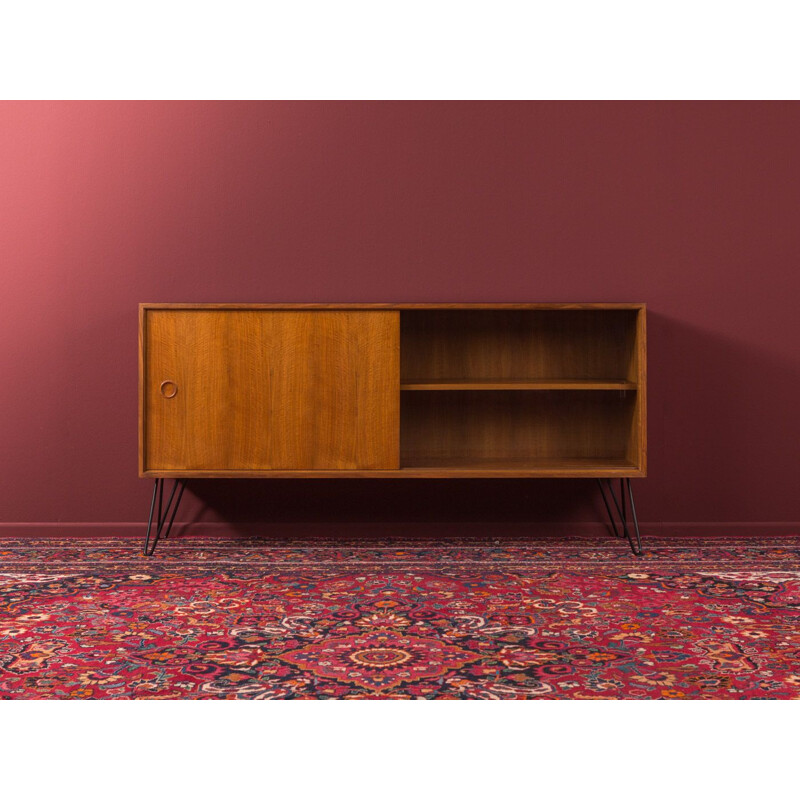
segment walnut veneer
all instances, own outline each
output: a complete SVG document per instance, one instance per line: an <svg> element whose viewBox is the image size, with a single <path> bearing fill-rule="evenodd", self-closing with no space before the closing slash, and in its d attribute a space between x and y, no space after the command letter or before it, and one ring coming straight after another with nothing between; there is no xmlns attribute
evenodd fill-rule
<svg viewBox="0 0 800 800"><path fill-rule="evenodd" d="M372 477L394 478L513 477L638 477L646 474L646 354L645 307L641 304L144 304L140 305L140 476L159 478L218 477Z"/></svg>

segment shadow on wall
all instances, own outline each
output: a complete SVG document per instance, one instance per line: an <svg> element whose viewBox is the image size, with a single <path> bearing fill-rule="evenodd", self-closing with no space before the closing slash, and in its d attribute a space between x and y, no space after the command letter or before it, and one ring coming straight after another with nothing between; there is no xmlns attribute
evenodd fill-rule
<svg viewBox="0 0 800 800"><path fill-rule="evenodd" d="M650 312L648 316L648 357L649 478L634 482L642 526L676 523L784 521L792 518L794 464L781 465L776 454L786 453L785 436L800 438L799 416L790 408L790 398L798 396L798 367L738 341ZM594 480L382 480L333 479L329 480L223 480L191 481L188 488L195 496L180 516L195 523L224 522L231 528L251 531L260 524L342 525L453 525L566 524L594 526L604 522L604 513ZM774 420L794 420L792 431L772 424Z"/></svg>

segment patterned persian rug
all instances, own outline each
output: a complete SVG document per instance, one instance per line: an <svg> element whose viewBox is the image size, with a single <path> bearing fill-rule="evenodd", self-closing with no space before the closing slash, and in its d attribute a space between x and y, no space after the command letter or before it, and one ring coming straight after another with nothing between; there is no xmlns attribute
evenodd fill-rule
<svg viewBox="0 0 800 800"><path fill-rule="evenodd" d="M274 698L589 699L800 699L800 538L646 539L647 556L638 559L617 539L247 540L182 539L160 543L154 558L140 556L140 541L128 539L0 540L0 698L160 698L269 699Z"/></svg>

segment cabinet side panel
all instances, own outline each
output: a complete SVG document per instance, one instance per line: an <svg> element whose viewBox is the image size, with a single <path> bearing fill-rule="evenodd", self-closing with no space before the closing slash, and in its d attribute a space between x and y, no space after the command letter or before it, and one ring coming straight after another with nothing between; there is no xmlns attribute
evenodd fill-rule
<svg viewBox="0 0 800 800"><path fill-rule="evenodd" d="M637 384L636 400L628 443L627 456L628 460L636 465L642 473L646 475L647 465L647 354L646 331L646 310L642 308L637 312L635 348L628 379Z"/></svg>
<svg viewBox="0 0 800 800"><path fill-rule="evenodd" d="M638 402L639 406L638 410L640 431L639 454L639 467L643 474L647 475L647 340L646 309L642 308L638 314L638 341L639 375L638 379L640 385Z"/></svg>
<svg viewBox="0 0 800 800"><path fill-rule="evenodd" d="M138 343L138 461L139 477L143 476L147 468L145 460L145 327L146 311L144 306L140 303L139 308Z"/></svg>

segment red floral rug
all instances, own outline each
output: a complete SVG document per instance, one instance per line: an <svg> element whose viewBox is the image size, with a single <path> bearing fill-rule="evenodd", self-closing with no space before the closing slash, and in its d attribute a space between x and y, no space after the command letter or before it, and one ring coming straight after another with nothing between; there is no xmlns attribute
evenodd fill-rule
<svg viewBox="0 0 800 800"><path fill-rule="evenodd" d="M0 540L0 698L214 698L218 699L325 698L535 699L585 698L800 699L800 539L648 539L646 556L638 560L618 539L516 539L305 541L185 539L160 543L155 558L141 557L139 540Z"/></svg>

